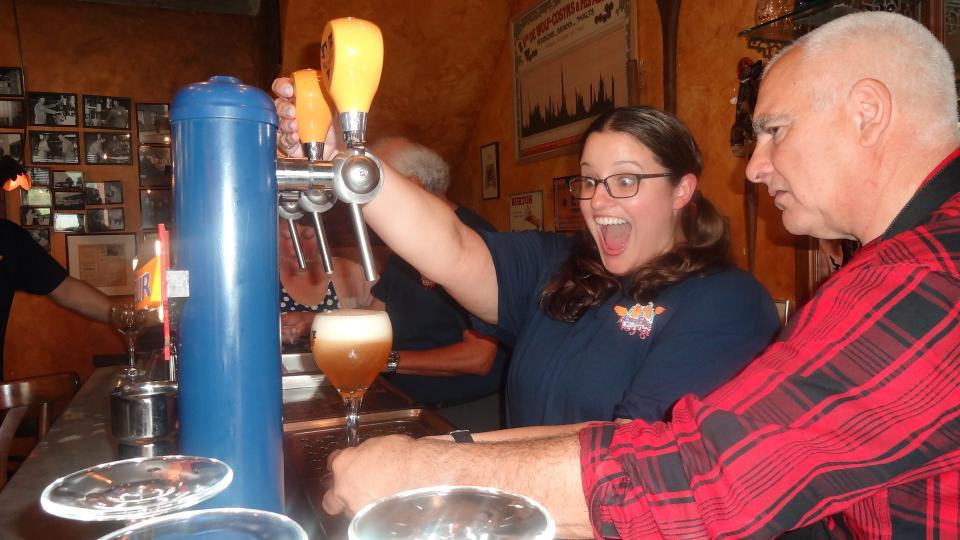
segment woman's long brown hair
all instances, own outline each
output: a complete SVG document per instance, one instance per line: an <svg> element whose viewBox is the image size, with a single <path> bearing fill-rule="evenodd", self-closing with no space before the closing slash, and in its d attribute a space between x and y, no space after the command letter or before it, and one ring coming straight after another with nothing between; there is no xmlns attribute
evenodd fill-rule
<svg viewBox="0 0 960 540"><path fill-rule="evenodd" d="M698 190L681 212L681 225L685 240L675 244L671 250L641 266L628 277L633 287L626 293L641 305L651 301L665 288L709 269L731 265L731 258L728 221ZM588 137L595 132L616 132L628 134L651 151L659 164L673 174L667 179L675 186L686 173L699 177L702 170L702 156L696 143L684 124L672 114L649 107L620 107L599 116L585 131L580 142L581 157ZM553 319L575 323L590 307L601 304L622 288L622 277L611 274L604 266L596 243L588 231L584 229L569 258L542 291L540 306Z"/></svg>

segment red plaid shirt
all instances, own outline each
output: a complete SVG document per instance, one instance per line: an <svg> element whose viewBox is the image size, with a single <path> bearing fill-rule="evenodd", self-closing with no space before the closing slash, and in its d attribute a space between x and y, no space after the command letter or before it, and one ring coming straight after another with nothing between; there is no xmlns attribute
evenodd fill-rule
<svg viewBox="0 0 960 540"><path fill-rule="evenodd" d="M771 538L783 532L816 523L820 533L839 538L957 538L960 534L960 226L960 160L955 152L934 172L883 237L864 247L847 266L831 277L772 345L737 377L702 400L686 395L673 409L672 423L595 424L580 432L582 482L596 538Z"/></svg>

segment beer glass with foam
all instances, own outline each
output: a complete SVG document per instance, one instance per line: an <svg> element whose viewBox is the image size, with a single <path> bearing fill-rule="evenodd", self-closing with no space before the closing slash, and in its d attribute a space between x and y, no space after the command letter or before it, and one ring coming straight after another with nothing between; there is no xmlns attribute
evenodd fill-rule
<svg viewBox="0 0 960 540"><path fill-rule="evenodd" d="M356 446L359 441L357 429L358 416L363 396L369 386L386 363L392 346L392 328L388 315L382 311L355 309L341 309L317 314L314 318L311 335L311 347L315 362L338 391L346 404L347 446Z"/></svg>

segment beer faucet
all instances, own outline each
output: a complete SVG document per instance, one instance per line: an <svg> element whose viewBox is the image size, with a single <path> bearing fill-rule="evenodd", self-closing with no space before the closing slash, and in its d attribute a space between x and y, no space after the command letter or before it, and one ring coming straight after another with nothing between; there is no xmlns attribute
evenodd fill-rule
<svg viewBox="0 0 960 540"><path fill-rule="evenodd" d="M299 70L293 74L296 96L298 131L306 160L282 158L277 161L277 177L280 194L280 215L286 218L301 269L305 265L293 221L303 216L302 210L312 216L325 272L333 272L328 243L319 213L330 209L337 199L347 203L359 248L364 276L367 281L375 281L377 276L367 229L363 219L360 205L372 200L380 189L383 168L380 161L365 149L367 113L377 89L382 69L383 42L379 27L367 21L349 17L329 21L322 34L321 55L321 78L338 111L346 149L329 161L322 160L323 142L332 120L332 114L314 70ZM294 192L298 194L293 205Z"/></svg>

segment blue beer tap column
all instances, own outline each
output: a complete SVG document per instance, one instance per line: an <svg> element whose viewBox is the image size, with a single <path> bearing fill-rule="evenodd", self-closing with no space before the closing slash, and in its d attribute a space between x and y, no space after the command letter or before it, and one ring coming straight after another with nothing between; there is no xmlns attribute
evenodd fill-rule
<svg viewBox="0 0 960 540"><path fill-rule="evenodd" d="M174 245L175 269L188 271L190 295L183 308L180 326L179 384L181 453L218 458L232 467L235 475L231 486L203 507L246 507L282 513L282 400L279 325L278 223L275 145L278 120L273 103L266 94L231 77L217 76L181 89L174 98L171 115L173 142L175 217L177 239Z"/></svg>

